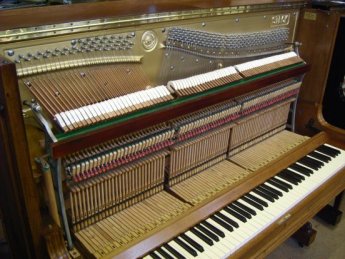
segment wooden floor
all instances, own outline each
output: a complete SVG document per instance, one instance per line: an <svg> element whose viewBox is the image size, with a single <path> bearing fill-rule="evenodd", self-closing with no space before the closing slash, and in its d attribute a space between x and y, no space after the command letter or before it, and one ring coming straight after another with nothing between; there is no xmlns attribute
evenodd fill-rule
<svg viewBox="0 0 345 259"><path fill-rule="evenodd" d="M311 220L314 229L317 230L316 240L308 247L300 248L296 241L291 238L287 240L280 246L270 255L266 259L345 259L345 201L344 199L341 205L341 210L344 214L340 222L336 227L328 225L322 221L317 218Z"/></svg>

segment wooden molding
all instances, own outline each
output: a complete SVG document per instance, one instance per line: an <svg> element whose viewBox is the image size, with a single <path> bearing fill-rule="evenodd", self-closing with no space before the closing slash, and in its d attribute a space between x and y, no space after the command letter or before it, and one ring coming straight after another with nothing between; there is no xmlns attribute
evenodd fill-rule
<svg viewBox="0 0 345 259"><path fill-rule="evenodd" d="M110 1L87 3L83 3L67 5L57 5L29 8L23 8L8 10L2 10L0 13L0 30L5 30L17 28L37 26L94 19L107 18L118 16L124 16L159 13L165 12L211 8L217 8L244 5L252 5L276 3L280 3L283 1L273 0L213 0L209 1L203 0L185 0L181 1L169 0L122 0L120 1ZM289 0L285 2L307 2L299 0Z"/></svg>
<svg viewBox="0 0 345 259"><path fill-rule="evenodd" d="M0 104L1 108L0 115L0 162L1 166L0 175L0 203L4 218L4 222L11 250L15 258L38 258L41 250L40 243L41 217L38 202L38 196L37 191L32 174L30 161L28 155L28 149L22 113L17 79L15 65L0 57Z"/></svg>

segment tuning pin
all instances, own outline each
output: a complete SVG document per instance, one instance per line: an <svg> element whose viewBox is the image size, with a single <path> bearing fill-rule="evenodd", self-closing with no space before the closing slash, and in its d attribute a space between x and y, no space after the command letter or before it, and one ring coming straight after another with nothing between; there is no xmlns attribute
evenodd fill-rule
<svg viewBox="0 0 345 259"><path fill-rule="evenodd" d="M15 54L14 50L8 50L7 53L8 56L13 56Z"/></svg>
<svg viewBox="0 0 345 259"><path fill-rule="evenodd" d="M74 46L77 44L77 40L73 39L72 41L71 39L71 45ZM78 39L78 41L79 41L79 40Z"/></svg>

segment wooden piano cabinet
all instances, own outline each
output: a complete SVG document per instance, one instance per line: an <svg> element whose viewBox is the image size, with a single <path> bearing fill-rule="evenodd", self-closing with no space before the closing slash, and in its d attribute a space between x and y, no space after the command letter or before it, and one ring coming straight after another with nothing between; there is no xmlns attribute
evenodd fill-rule
<svg viewBox="0 0 345 259"><path fill-rule="evenodd" d="M297 133L312 135L318 131L323 130L329 133L342 142L345 142L345 130L340 129L327 123L322 114L322 104L333 54L340 18L345 13L338 10L328 11L305 8L301 13L299 20L296 36L296 40L302 43L300 50L301 57L312 67L305 77L301 89L297 108L296 125Z"/></svg>
<svg viewBox="0 0 345 259"><path fill-rule="evenodd" d="M14 258L39 258L41 254L41 218L38 200L38 195L32 174L30 161L28 155L27 141L23 121L16 74L15 65L0 57L0 204L8 241Z"/></svg>

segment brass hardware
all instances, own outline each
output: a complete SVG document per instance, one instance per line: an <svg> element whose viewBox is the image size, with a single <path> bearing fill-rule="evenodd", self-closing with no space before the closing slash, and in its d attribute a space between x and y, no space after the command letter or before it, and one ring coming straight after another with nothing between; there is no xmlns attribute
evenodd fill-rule
<svg viewBox="0 0 345 259"><path fill-rule="evenodd" d="M280 225L287 221L292 215L289 213L285 215L278 221L278 223L276 224Z"/></svg>

